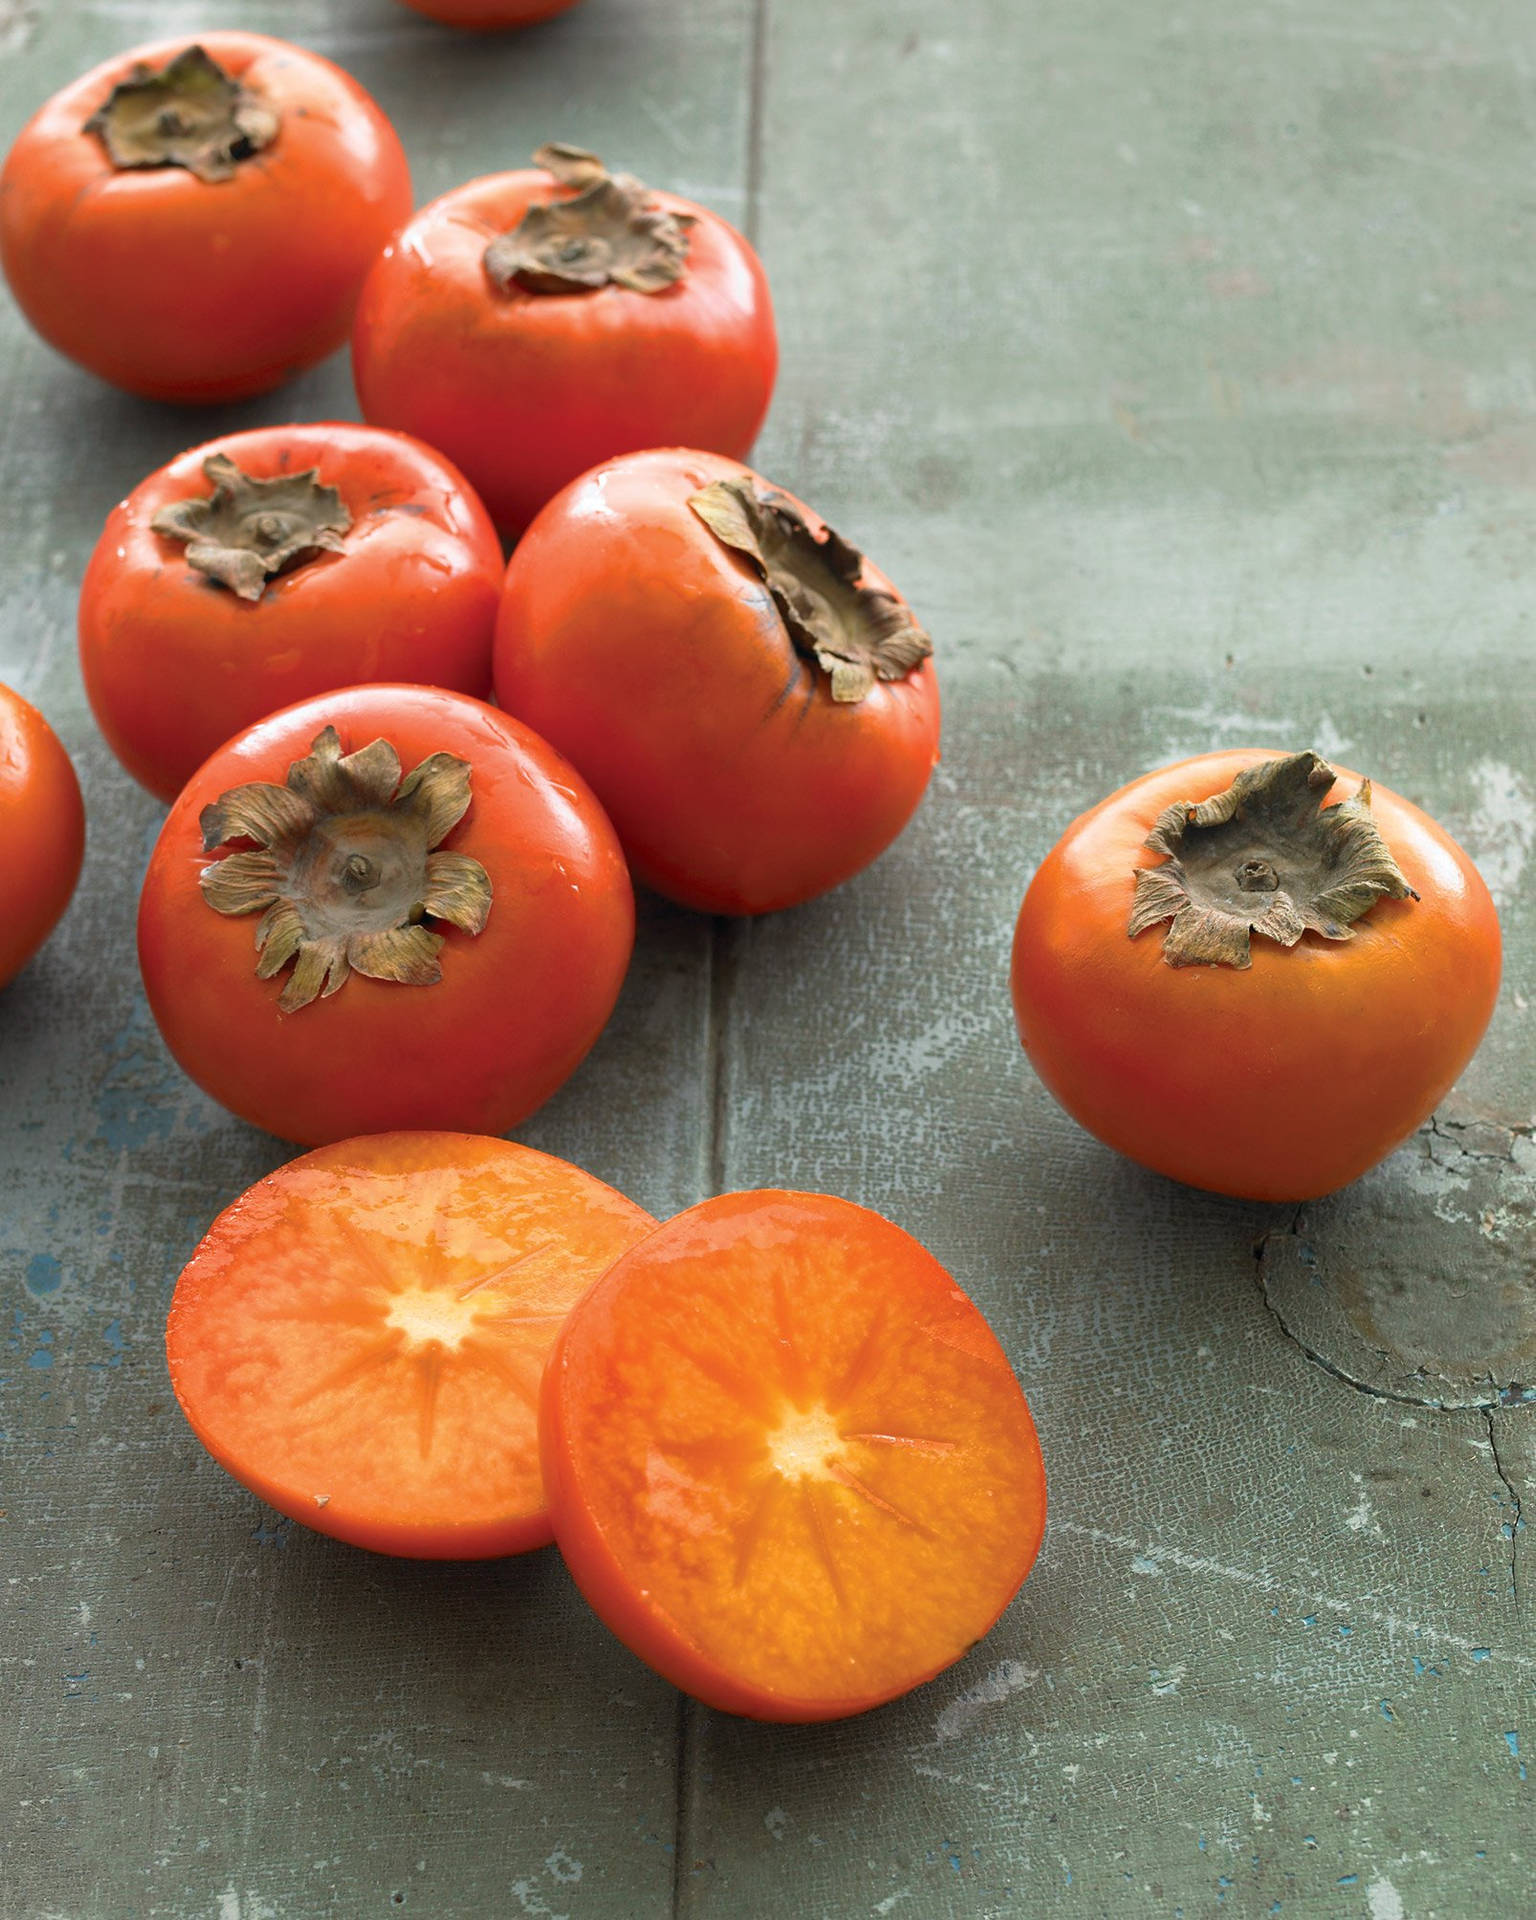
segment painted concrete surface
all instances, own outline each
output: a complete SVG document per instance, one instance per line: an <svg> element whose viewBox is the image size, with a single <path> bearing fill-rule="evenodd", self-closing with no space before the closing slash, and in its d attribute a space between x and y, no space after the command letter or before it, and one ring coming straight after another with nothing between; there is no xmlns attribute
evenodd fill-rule
<svg viewBox="0 0 1536 1920"><path fill-rule="evenodd" d="M898 579L936 635L946 704L945 758L918 820L878 866L833 896L772 920L731 926L647 902L632 980L598 1052L525 1133L667 1213L720 1186L805 1185L875 1205L929 1243L993 1319L1038 1415L1053 1500L1043 1559L997 1630L949 1675L876 1715L816 1730L759 1728L683 1703L592 1621L552 1553L486 1567L418 1567L359 1554L277 1520L208 1462L174 1410L159 1345L169 1286L212 1214L289 1150L218 1112L179 1076L147 1019L131 955L136 884L162 812L112 762L86 713L73 656L74 591L108 506L181 446L255 421L354 415L343 360L250 407L190 415L117 396L56 359L0 306L0 676L45 707L78 761L92 821L86 878L61 932L0 1000L0 1548L6 1700L0 1910L7 1920L391 1913L604 1916L1266 1914L1430 1920L1531 1903L1536 1649L1526 1526L1536 1495L1533 962L1532 554L1536 552L1531 16L1515 4L1216 5L912 0L596 0L514 39L466 41L380 0L141 4L0 5L0 136L83 66L135 40L222 23L282 32L349 66L397 121L423 198L561 136L740 220L763 248L781 320L784 372L757 464L819 507ZM1487 1043L1433 1124L1354 1189L1300 1211L1190 1193L1118 1161L1060 1115L1017 1054L1004 989L1010 925L1028 875L1070 817L1149 765L1242 742L1317 748L1426 805L1477 857L1505 918L1506 982Z"/></svg>

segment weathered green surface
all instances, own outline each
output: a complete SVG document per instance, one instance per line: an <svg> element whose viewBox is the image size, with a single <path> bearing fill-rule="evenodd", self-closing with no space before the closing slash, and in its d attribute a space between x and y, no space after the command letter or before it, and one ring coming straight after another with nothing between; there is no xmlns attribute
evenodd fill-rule
<svg viewBox="0 0 1536 1920"><path fill-rule="evenodd" d="M80 67L131 41L219 20L288 33L356 71L401 127L423 197L561 136L752 226L776 288L785 370L758 464L822 509L903 584L940 643L946 758L919 821L878 867L834 897L765 923L720 928L653 904L615 1028L528 1134L668 1212L718 1185L804 1184L876 1205L929 1242L992 1317L1038 1413L1054 1504L1042 1562L994 1635L934 1686L863 1720L812 1730L758 1728L683 1705L593 1623L551 1554L488 1568L423 1568L366 1557L277 1522L205 1460L174 1411L159 1346L169 1284L211 1214L287 1151L212 1109L171 1067L144 1012L130 956L135 885L161 812L112 763L83 708L71 639L77 577L110 503L171 452L234 424L353 413L343 363L249 409L189 416L118 397L55 359L0 308L0 675L44 705L78 758L92 820L87 880L61 933L0 1000L0 1489L6 1690L0 1912L7 1920L516 1913L610 1916L1269 1914L1425 1920L1530 1906L1536 1637L1522 1505L1536 1512L1536 1413L1507 1390L1536 1377L1532 852L1531 562L1536 543L1529 8L1416 0L1196 0L1171 14L1121 1L590 0L551 26L498 42L461 40L378 0L155 7L0 4L0 138ZM1114 1160L1059 1115L1016 1053L1003 983L1012 918L1029 872L1070 816L1149 764L1239 741L1321 749L1427 805L1476 855L1505 912L1507 981L1489 1041L1434 1125L1355 1190L1297 1213L1195 1195Z"/></svg>

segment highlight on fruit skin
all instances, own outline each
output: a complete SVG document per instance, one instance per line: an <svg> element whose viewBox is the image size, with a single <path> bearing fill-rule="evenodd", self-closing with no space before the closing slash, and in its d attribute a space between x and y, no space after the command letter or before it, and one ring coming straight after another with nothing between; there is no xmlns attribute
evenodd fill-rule
<svg viewBox="0 0 1536 1920"><path fill-rule="evenodd" d="M831 1196L767 1191L723 1195L679 1214L625 1254L572 1311L545 1366L540 1446L556 1540L579 1587L613 1632L671 1682L717 1709L769 1720L813 1721L855 1714L901 1695L952 1664L997 1621L1034 1561L1045 1527L1045 1475L1030 1413L1003 1351L977 1308L921 1244L875 1213Z"/></svg>
<svg viewBox="0 0 1536 1920"><path fill-rule="evenodd" d="M176 1283L167 1326L167 1358L178 1401L199 1440L236 1480L292 1520L356 1546L417 1558L469 1559L527 1551L552 1538L538 1461L536 1407L543 1358L567 1312L586 1287L655 1224L648 1214L594 1177L559 1159L507 1141L452 1133L394 1133L342 1141L291 1161L252 1187L217 1217Z"/></svg>
<svg viewBox="0 0 1536 1920"><path fill-rule="evenodd" d="M1088 1132L1140 1164L1194 1186L1254 1201L1304 1201L1336 1190L1368 1171L1426 1121L1470 1060L1491 1018L1500 981L1501 939L1495 906L1471 859L1437 822L1391 790L1308 753L1234 748L1143 774L1070 825L1030 882L1015 927L1010 986L1022 1046L1044 1085Z"/></svg>

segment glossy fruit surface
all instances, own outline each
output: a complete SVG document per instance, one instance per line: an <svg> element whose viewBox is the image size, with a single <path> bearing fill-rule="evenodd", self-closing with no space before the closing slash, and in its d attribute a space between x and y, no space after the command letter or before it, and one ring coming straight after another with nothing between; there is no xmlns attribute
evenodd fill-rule
<svg viewBox="0 0 1536 1920"><path fill-rule="evenodd" d="M829 671L795 641L768 585L743 556L720 540L690 503L713 484L745 485L790 504L817 536L827 532L818 516L733 460L675 448L625 456L588 473L549 504L519 544L509 568L494 646L497 699L560 747L584 773L610 813L638 879L670 898L703 911L748 915L794 905L840 883L872 861L899 833L920 801L939 753L939 697L933 662L925 658L890 680L876 677L857 700L838 700ZM905 608L886 576L865 559L861 578L886 607Z"/></svg>
<svg viewBox="0 0 1536 1920"><path fill-rule="evenodd" d="M5 910L0 913L0 987L13 978L41 946L71 900L83 860L85 817L78 780L66 751L40 712L10 688L0 685L0 892Z"/></svg>
<svg viewBox="0 0 1536 1920"><path fill-rule="evenodd" d="M1144 775L1075 821L1037 871L1019 913L1012 956L1012 994L1023 1046L1044 1083L1073 1117L1103 1141L1145 1165L1191 1185L1259 1200L1305 1200L1344 1186L1382 1158L1428 1117L1471 1057L1491 1015L1500 973L1500 933L1492 900L1470 859L1438 825L1411 803L1377 785L1370 789L1368 810L1416 898L1380 898L1332 940L1307 931L1291 947L1255 935L1249 965L1169 964L1158 927L1128 938L1137 871L1160 865L1144 844L1165 809L1204 802L1276 754L1251 748L1210 754ZM1356 795L1360 776L1342 770L1315 795L1331 808Z"/></svg>
<svg viewBox="0 0 1536 1920"><path fill-rule="evenodd" d="M146 873L139 913L139 957L151 1008L172 1054L205 1091L255 1126L307 1145L397 1128L506 1133L567 1079L596 1039L618 995L633 941L633 894L613 830L578 774L521 723L461 694L421 687L369 686L342 690L290 708L236 737L195 775L168 815Z"/></svg>
<svg viewBox="0 0 1536 1920"><path fill-rule="evenodd" d="M716 1708L773 1720L818 1720L859 1712L906 1691L953 1662L993 1624L1030 1568L1043 1534L1046 1489L1038 1445L1024 1397L987 1322L933 1257L906 1233L868 1210L824 1196L769 1191L721 1196L678 1215L625 1255L573 1310L545 1367L540 1444L556 1539L579 1587L613 1631L668 1679Z"/></svg>
<svg viewBox="0 0 1536 1920"><path fill-rule="evenodd" d="M405 154L388 120L355 80L316 54L261 34L218 31L143 46L112 57L52 97L19 134L0 175L0 261L23 314L50 344L106 380L148 397L185 402L228 400L265 391L331 352L346 338L361 281L387 238L410 214L412 196ZM222 178L204 178L184 165L115 166L102 135L85 126L140 66L156 75L197 46L277 125L269 145L229 163Z"/></svg>
<svg viewBox="0 0 1536 1920"><path fill-rule="evenodd" d="M485 698L490 692L490 645L504 568L499 542L484 510L460 475L432 450L404 436L347 422L260 427L191 449L148 477L110 514L84 575L79 606L80 665L96 718L118 758L141 783L168 802L214 749L267 714L328 689L376 680L440 685ZM219 492L206 464L231 463L260 487L317 473L309 492L334 490L332 549L304 548L281 570L264 580L258 567L245 593L191 563L197 540L156 530L155 519L183 502L205 503ZM258 492L242 521L290 518L280 497L269 508ZM260 552L259 533L245 551Z"/></svg>
<svg viewBox="0 0 1536 1920"><path fill-rule="evenodd" d="M484 261L488 245L518 225L530 208L571 199L571 192L543 170L531 169L475 179L421 209L373 267L363 290L353 337L354 374L364 417L413 434L442 450L470 479L503 532L519 532L560 488L597 463L619 453L658 445L693 444L738 457L749 449L767 410L778 361L767 279L749 244L716 214L668 193L653 195L658 207L689 218L686 265L678 282L654 293L613 284L562 293L493 286Z"/></svg>
<svg viewBox="0 0 1536 1920"><path fill-rule="evenodd" d="M505 1141L446 1133L393 1133L344 1141L306 1155L260 1181L218 1216L177 1282L167 1327L167 1357L176 1394L198 1438L235 1478L281 1512L320 1532L378 1551L428 1558L475 1558L522 1552L552 1538L539 1469L536 1408L543 1360L566 1314L588 1285L655 1225L649 1216L606 1185L565 1162Z"/></svg>

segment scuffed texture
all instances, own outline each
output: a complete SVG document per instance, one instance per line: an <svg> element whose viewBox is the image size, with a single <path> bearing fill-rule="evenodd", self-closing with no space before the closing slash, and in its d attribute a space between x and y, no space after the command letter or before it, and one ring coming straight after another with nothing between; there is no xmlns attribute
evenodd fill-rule
<svg viewBox="0 0 1536 1920"><path fill-rule="evenodd" d="M1010 929L1027 878L1071 817L1141 769L1223 745L1312 746L1424 805L1478 860L1505 918L1506 984L1485 1045L1436 1122L1362 1184L1302 1216L1317 1268L1406 1357L1438 1326L1417 1307L1454 1286L1498 1339L1434 1356L1457 1377L1520 1349L1522 1306L1494 1326L1489 1288L1530 1272L1536 1248L1527 1192L1536 990L1530 671L1536 427L1529 382L1530 92L1536 21L1524 0L1454 10L1438 0L1190 0L1172 11L1116 0L918 6L915 0L588 0L528 35L458 37L367 0L309 0L300 37L352 69L398 123L427 196L507 164L507 130L559 123L748 227L762 247L785 328L784 377L755 464L860 536L945 641L945 758L913 825L876 868L826 900L741 928L648 903L621 1008L582 1073L521 1137L576 1160L662 1216L723 1185L817 1187L880 1209L927 1243L990 1317L1038 1419L1053 1501L1044 1554L1003 1623L948 1676L872 1717L815 1729L767 1729L686 1709L591 1619L551 1554L484 1568L414 1568L299 1535L234 1488L175 1419L158 1343L171 1279L216 1211L287 1151L220 1114L176 1073L143 1011L129 953L134 868L160 817L92 732L70 661L74 587L110 503L193 434L54 361L0 303L0 465L15 512L0 560L0 674L45 708L80 763L93 823L87 878L58 934L0 999L0 1432L8 1830L0 1911L96 1920L375 1914L709 1920L1080 1920L1160 1914L1423 1920L1522 1911L1530 1897L1536 1407L1408 1405L1337 1378L1351 1358L1263 1294L1295 1210L1210 1200L1122 1163L1067 1122L1018 1058L1005 987ZM62 1L0 75L0 137L98 50L102 15ZM352 411L334 363L258 407L271 420ZM870 239L848 271L846 219L826 216L831 175ZM294 9L252 0L245 23L296 33Z"/></svg>

